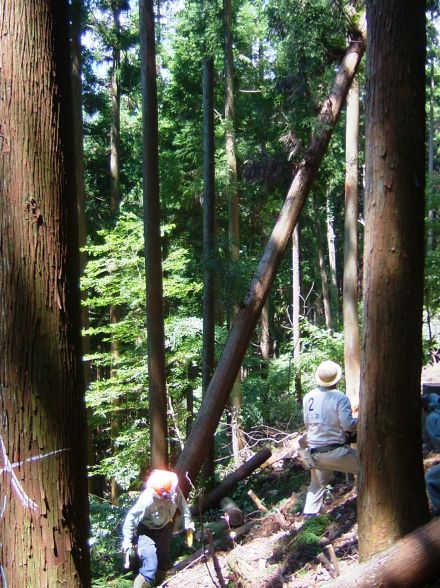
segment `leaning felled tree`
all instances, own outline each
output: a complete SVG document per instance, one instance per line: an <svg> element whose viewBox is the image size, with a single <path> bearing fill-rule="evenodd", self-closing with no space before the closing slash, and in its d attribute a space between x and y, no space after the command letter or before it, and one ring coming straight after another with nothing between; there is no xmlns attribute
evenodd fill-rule
<svg viewBox="0 0 440 588"><path fill-rule="evenodd" d="M79 268L70 84L68 13L68 0L0 0L0 41L1 68L0 87L0 291L0 344L2 351L2 367L0 373L0 471L1 475L0 542L0 576L3 586L89 586L88 517L85 457L86 429L80 349L80 329L78 277Z"/></svg>

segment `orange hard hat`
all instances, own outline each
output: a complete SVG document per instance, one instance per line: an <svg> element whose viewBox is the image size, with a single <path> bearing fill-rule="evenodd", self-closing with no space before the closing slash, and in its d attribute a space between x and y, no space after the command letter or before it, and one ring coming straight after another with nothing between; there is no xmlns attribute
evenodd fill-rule
<svg viewBox="0 0 440 588"><path fill-rule="evenodd" d="M165 470L154 470L148 478L146 482L146 488L150 489L154 492L159 496L163 498L170 498L171 494L175 491L178 484L178 480L177 475L173 472Z"/></svg>

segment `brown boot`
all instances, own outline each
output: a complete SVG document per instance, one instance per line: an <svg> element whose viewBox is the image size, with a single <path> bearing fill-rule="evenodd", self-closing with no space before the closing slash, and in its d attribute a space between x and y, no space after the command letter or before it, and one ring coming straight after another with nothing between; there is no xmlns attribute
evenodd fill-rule
<svg viewBox="0 0 440 588"><path fill-rule="evenodd" d="M146 579L142 574L138 574L135 579L133 584L133 588L150 588L152 584L148 581Z"/></svg>

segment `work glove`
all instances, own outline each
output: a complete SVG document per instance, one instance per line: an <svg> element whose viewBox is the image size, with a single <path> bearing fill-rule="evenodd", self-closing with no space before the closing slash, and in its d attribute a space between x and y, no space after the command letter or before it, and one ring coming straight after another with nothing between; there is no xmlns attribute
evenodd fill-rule
<svg viewBox="0 0 440 588"><path fill-rule="evenodd" d="M191 548L193 545L193 541L195 526L193 522L192 521L187 525L186 530L186 542L187 546Z"/></svg>

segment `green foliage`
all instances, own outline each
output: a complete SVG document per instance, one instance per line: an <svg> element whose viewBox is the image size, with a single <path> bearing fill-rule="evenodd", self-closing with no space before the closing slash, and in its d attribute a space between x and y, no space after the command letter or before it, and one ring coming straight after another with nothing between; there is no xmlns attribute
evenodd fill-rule
<svg viewBox="0 0 440 588"><path fill-rule="evenodd" d="M303 344L301 352L300 370L301 374L302 382L305 388L315 387L314 373L319 364L326 359L330 359L342 365L344 362L344 338L343 333L331 333L327 330L303 320L300 327L303 339ZM342 388L344 384L342 379L340 386Z"/></svg>
<svg viewBox="0 0 440 588"><path fill-rule="evenodd" d="M240 217L240 260L230 264L228 246L227 168L225 146L222 2L190 1L176 13L176 3L161 3L161 18L156 28L157 44L163 270L167 384L170 401L170 436L174 442L186 428L187 412L186 395L193 394L196 414L201 404L202 308L204 259L202 250L203 212L201 197L203 191L202 66L204 56L212 55L215 66L215 174L217 205L217 256L213 264L217 274L216 359L220 356L228 331L231 306L245 299L248 288L280 210L295 169L316 126L316 114L326 94L358 14L347 20L344 11L347 3L324 0L242 0L233 2L233 34L235 101L235 128L239 175ZM141 472L149 460L148 384L144 244L142 210L142 132L137 7L123 13L121 35L115 35L109 0L91 1L95 13L87 23L90 41L83 53L85 168L89 238L87 247L88 263L81 285L88 295L90 356L93 380L86 397L98 460L91 472L116 479L123 488L136 487ZM288 250L281 263L270 296L270 334L274 349L270 361L262 361L258 346L261 333L259 324L243 363L243 427L248 432L268 426L291 431L303 425L294 383L299 374L304 392L315 386L314 373L318 364L329 357L343 365L343 334L337 330L331 335L323 326L321 281L317 259L316 219L324 216L327 203L336 233L338 295L342 295L344 204L344 120L342 116L313 187L319 214L306 202L300 221L301 277L302 284L301 357L297 364L293 361L291 327L288 317L291 304L291 264ZM122 50L118 77L121 87L121 207L117 219L110 205L109 154L111 53L116 45ZM426 257L426 305L434 328L432 346L440 345L439 324L440 258L435 247ZM224 419L216 436L218 457L223 459L225 472L229 467L230 441ZM434 172L428 182L428 198L434 210L439 210L438 147L434 148ZM436 28L429 22L429 58L434 60L434 99L438 98L438 48ZM118 306L121 320L112 325L108 314L111 306ZM440 239L436 218L426 223L436 242ZM103 558L95 573L113 581ZM118 435L112 434L112 423L118 423ZM111 345L117 345L118 353L112 353ZM437 1L429 9L437 10Z"/></svg>
<svg viewBox="0 0 440 588"><path fill-rule="evenodd" d="M297 536L292 543L292 549L303 554L307 554L307 556L312 558L322 551L322 547L320 544L320 537L325 531L330 522L330 517L327 515L320 515L306 520L301 531Z"/></svg>
<svg viewBox="0 0 440 588"><path fill-rule="evenodd" d="M95 579L92 584L93 588L100 588L106 586L113 586L123 588L131 586L132 582L129 575L123 573L123 555L121 551L121 529L127 506L126 499L122 498L122 504L118 506L113 506L109 503L91 496L89 505L90 509L91 533L89 542L91 555L92 575Z"/></svg>

